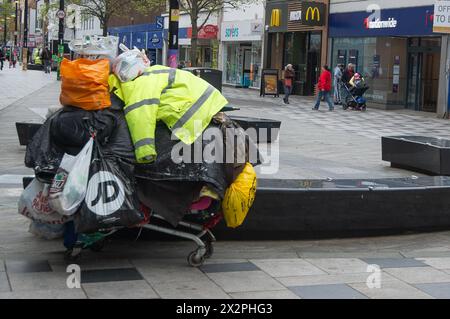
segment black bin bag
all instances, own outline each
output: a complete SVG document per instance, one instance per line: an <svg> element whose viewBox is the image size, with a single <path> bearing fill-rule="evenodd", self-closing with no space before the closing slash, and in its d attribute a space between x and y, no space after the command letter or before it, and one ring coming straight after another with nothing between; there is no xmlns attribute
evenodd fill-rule
<svg viewBox="0 0 450 319"><path fill-rule="evenodd" d="M133 165L113 156L104 156L101 146L95 143L93 153L90 170L86 196L79 210L74 216L75 231L78 233L89 233L104 229L120 226L130 227L141 223L145 218L144 213L139 210L139 201L137 195L134 176Z"/></svg>

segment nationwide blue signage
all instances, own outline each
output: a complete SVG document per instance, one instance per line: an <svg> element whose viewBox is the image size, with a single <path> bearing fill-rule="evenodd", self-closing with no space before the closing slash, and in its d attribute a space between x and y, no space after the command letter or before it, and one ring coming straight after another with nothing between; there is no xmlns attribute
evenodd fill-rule
<svg viewBox="0 0 450 319"><path fill-rule="evenodd" d="M394 9L386 9L374 10L370 12L357 12L339 13L331 14L329 20L329 37L365 37L388 36L422 36L433 35L433 24L434 6L423 6L421 7L414 7Z"/></svg>
<svg viewBox="0 0 450 319"><path fill-rule="evenodd" d="M147 47L150 49L159 49L163 48L163 32L161 31L157 31L159 32L148 32L147 35Z"/></svg>
<svg viewBox="0 0 450 319"><path fill-rule="evenodd" d="M132 47L136 47L139 49L145 49L146 47L146 33L144 32L133 32L132 37Z"/></svg>

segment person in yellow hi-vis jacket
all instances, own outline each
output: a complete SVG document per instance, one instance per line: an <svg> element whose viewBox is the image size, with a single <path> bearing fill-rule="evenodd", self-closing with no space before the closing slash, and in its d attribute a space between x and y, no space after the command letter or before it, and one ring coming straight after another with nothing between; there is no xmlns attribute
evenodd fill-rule
<svg viewBox="0 0 450 319"><path fill-rule="evenodd" d="M126 51L117 57L113 64L113 74L110 75L109 84L111 92L124 102L124 112L134 146L137 163L151 163L156 159L155 136L156 122L162 120L177 138L186 144L191 144L199 137L215 115L228 103L224 96L207 82L189 72L159 65L150 66L147 57L138 50L134 49Z"/></svg>

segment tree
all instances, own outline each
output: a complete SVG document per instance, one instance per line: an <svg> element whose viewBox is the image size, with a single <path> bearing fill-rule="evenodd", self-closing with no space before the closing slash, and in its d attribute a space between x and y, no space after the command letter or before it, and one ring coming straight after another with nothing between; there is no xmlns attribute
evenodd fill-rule
<svg viewBox="0 0 450 319"><path fill-rule="evenodd" d="M74 4L80 7L81 14L84 15L96 17L100 22L101 27L103 31L103 36L106 36L109 22L112 17L117 16L122 16L130 12L134 8L136 7L137 0L69 0L67 4Z"/></svg>
<svg viewBox="0 0 450 319"><path fill-rule="evenodd" d="M7 1L8 0L3 0L0 4L0 25L2 26L3 32L3 41L5 46L7 43L7 30L14 20L15 9L13 6L13 2Z"/></svg>
<svg viewBox="0 0 450 319"><path fill-rule="evenodd" d="M204 27L211 15L219 13L225 8L230 8L235 9L253 3L255 3L259 0L179 0L180 11L185 12L189 14L192 28L191 41L190 55L192 66L197 66L198 32ZM149 9L157 7L161 7L161 4L166 4L166 0L139 0L138 2L141 8L147 8ZM200 15L201 13L205 14L205 18L201 22Z"/></svg>

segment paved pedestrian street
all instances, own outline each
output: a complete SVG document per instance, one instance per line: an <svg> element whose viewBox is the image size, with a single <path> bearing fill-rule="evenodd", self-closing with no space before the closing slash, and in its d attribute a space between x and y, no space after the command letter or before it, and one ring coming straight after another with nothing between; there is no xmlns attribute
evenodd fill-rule
<svg viewBox="0 0 450 319"><path fill-rule="evenodd" d="M42 121L49 107L58 106L59 84L53 74L49 76L37 71L5 70L0 73L0 226L0 298L144 298L303 299L432 298L450 298L450 231L429 233L411 233L393 236L340 239L275 241L223 241L218 238L213 256L200 268L190 267L186 261L186 254L195 248L191 242L132 239L119 236L111 238L101 252L85 251L77 264L81 271L81 287L71 288L69 277L72 273L63 259L64 249L61 239L47 240L37 238L28 232L29 221L17 213L17 203L22 190L22 177L32 175L33 171L23 166L25 147L19 145L15 125L17 121ZM259 97L258 91L225 87L223 92L232 105L241 108L229 114L282 120L278 144L280 153L279 171L261 178L349 178L410 176L419 174L404 170L390 168L388 163L381 162L380 136L389 135L426 135L450 138L449 121L436 118L428 114L405 111L386 111L369 108L365 113L346 111L338 109L330 113L324 105L319 112L311 110L313 102L311 98L292 96L290 105L283 105L281 98Z"/></svg>

